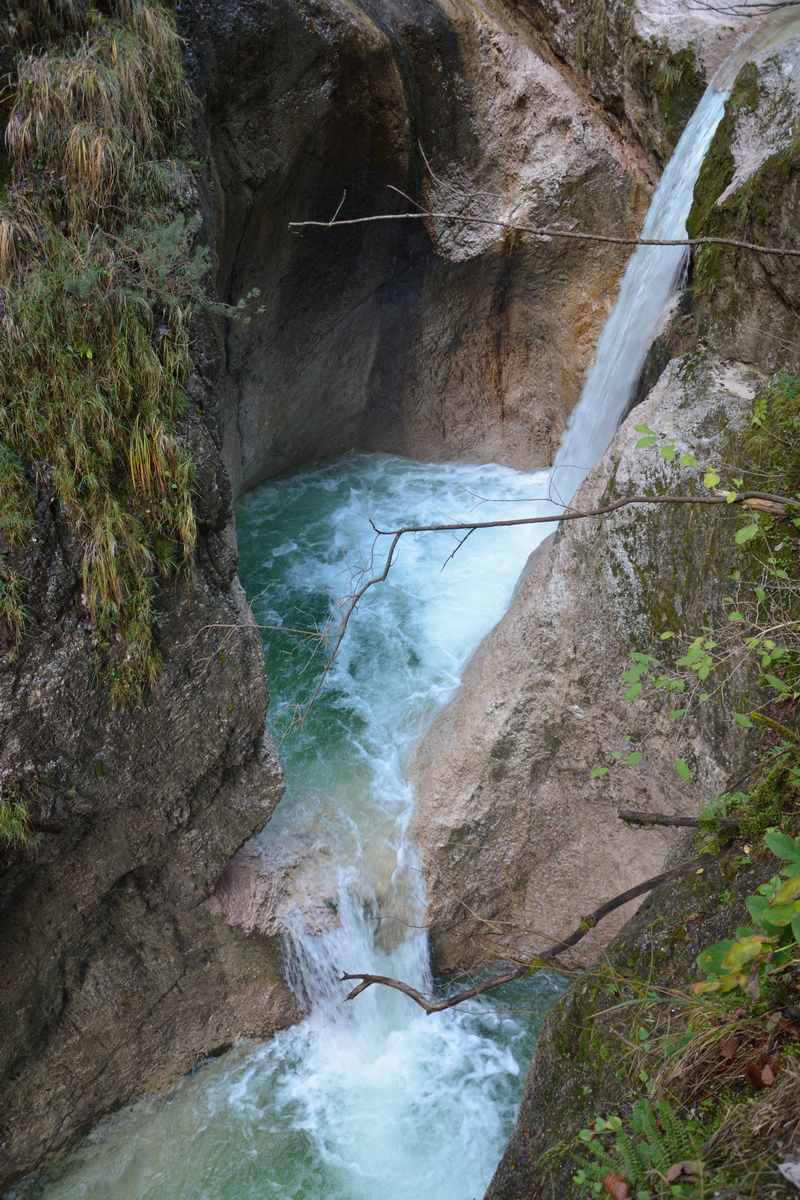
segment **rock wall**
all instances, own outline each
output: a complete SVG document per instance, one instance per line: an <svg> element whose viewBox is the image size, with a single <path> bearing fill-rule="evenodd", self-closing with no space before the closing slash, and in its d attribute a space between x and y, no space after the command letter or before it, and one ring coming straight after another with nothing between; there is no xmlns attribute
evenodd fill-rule
<svg viewBox="0 0 800 1200"><path fill-rule="evenodd" d="M730 99L696 186L695 201L688 224L692 236L709 235L798 251L800 244L796 216L800 195L800 83L800 23L791 10L755 41L733 84ZM692 296L700 332L725 355L733 355L770 370L800 367L800 345L797 334L800 311L800 257L761 255L748 251L711 246L701 248L695 259ZM780 47L773 44L781 35L787 39Z"/></svg>
<svg viewBox="0 0 800 1200"><path fill-rule="evenodd" d="M658 871L671 840L664 831L631 830L616 818L618 807L689 813L722 779L722 770L729 765L730 738L706 711L702 726L677 727L648 700L626 701L621 677L633 650L663 656L662 630L698 626L722 604L718 580L726 576L726 557L734 548L728 513L631 506L608 518L564 525L533 553L509 611L468 664L458 694L436 721L421 748L415 768L417 795L415 829L427 882L434 962L440 971L471 969L503 956L504 947L525 955L546 944L541 935L563 936L602 901ZM627 419L604 459L585 481L573 504L588 509L629 494L688 490L697 472L664 461L655 450L635 449L640 422L713 460L747 412L760 376L746 367L691 356L671 363L646 401ZM640 747L646 756L641 767L616 767L603 779L591 780L590 771ZM583 944L595 952L631 914L622 909ZM688 741L695 785L681 783L672 764Z"/></svg>
<svg viewBox="0 0 800 1200"><path fill-rule="evenodd" d="M558 58L572 69L606 111L631 133L660 166L664 166L704 89L748 22L745 16L725 10L723 6L701 6L689 0L639 0L634 5L625 0L516 0L517 5L542 33Z"/></svg>
<svg viewBox="0 0 800 1200"><path fill-rule="evenodd" d="M259 640L237 576L230 489L215 441L212 398L195 377L195 399L205 398L206 422L196 416L188 433L198 465L200 542L194 574L163 594L160 641L165 667L146 705L137 711L110 711L105 687L95 678L92 632L80 602L80 556L45 487L39 505L36 542L31 549L30 628L17 661L0 667L0 777L6 797L16 790L27 799L36 837L28 848L0 850L0 1126L0 1188L52 1155L106 1112L142 1093L165 1087L202 1058L244 1034L265 1035L294 1019L294 1004L282 979L275 942L249 939L211 916L204 905L225 865L243 841L267 821L282 791L275 751L264 732L266 696ZM235 653L221 653L214 625L242 625Z"/></svg>
<svg viewBox="0 0 800 1200"><path fill-rule="evenodd" d="M751 867L741 867L741 842L703 869L657 889L610 947L600 970L582 976L547 1018L528 1079L517 1126L487 1192L485 1200L568 1200L588 1192L573 1185L573 1175L582 1164L577 1132L593 1124L598 1115L629 1114L633 1100L648 1095L639 1071L649 1078L666 1070L662 1036L667 1037L664 1021L669 1007L672 1039L684 1027L678 1006L643 1004L635 980L646 979L649 996L663 989L686 990L687 982L698 977L695 962L698 952L730 934L733 923L745 916L744 899L772 874L776 859L754 848ZM776 1100L765 1091L753 1094L731 1072L726 1099L721 1097L723 1064L704 1104L694 1109L709 1135L732 1097L743 1099L735 1136L737 1156L723 1139L703 1146L704 1184L711 1194L742 1198L755 1194L770 1200L791 1200L796 1190L775 1171L777 1163L794 1156L792 1119L771 1123L764 1117ZM788 1094L799 1085L796 1059L786 1059L784 1082ZM682 1077L678 1060L669 1091L679 1094L698 1080ZM696 853L690 837L680 839L683 859ZM762 1166L754 1183L751 1169L760 1159ZM642 1047L639 1054L630 1053L634 1042Z"/></svg>
<svg viewBox="0 0 800 1200"><path fill-rule="evenodd" d="M184 13L197 90L204 96L209 162L208 181L222 294L234 302L259 287L261 311L227 335L224 398L226 454L236 489L297 464L360 446L422 457L487 459L528 467L550 462L611 302L626 255L618 249L558 242L521 242L495 228L411 221L290 232L290 220L329 219L339 209L343 218L414 210L389 184L441 211L467 213L488 220L636 231L646 205L652 174L640 149L611 128L603 112L559 66L541 35L505 2L480 7L465 0L394 2L247 0L224 6L193 0Z"/></svg>

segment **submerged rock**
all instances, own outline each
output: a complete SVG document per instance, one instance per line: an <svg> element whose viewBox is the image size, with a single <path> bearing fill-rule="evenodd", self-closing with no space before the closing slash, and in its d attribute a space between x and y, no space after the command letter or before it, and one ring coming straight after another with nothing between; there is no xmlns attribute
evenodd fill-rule
<svg viewBox="0 0 800 1200"><path fill-rule="evenodd" d="M732 757L731 731L708 704L702 722L679 728L646 700L624 701L621 677L633 650L663 655L662 630L699 628L722 603L719 584L734 546L730 515L720 510L630 506L607 518L565 524L532 554L509 611L468 664L458 695L437 719L422 746L414 769L417 791L415 831L426 875L433 956L439 971L471 969L511 952L526 956L575 928L583 914L659 870L673 838L669 831L630 829L615 816L619 807L688 814L720 783ZM646 401L629 416L607 454L580 489L573 507L586 510L629 494L689 491L698 472L665 462L654 449L635 449L640 423L692 449L700 460L717 461L728 435L744 420L760 377L753 369L698 357L673 360ZM582 943L581 954L596 953L631 914L621 908ZM646 755L643 768L617 766L603 779L591 780L590 771L640 747ZM690 757L695 784L682 783L673 766L678 755Z"/></svg>

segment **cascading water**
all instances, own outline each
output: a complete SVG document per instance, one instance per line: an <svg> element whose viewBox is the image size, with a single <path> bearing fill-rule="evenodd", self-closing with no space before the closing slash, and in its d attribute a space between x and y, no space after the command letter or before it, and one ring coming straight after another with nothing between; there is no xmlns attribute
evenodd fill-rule
<svg viewBox="0 0 800 1200"><path fill-rule="evenodd" d="M632 399L648 353L661 322L681 284L687 260L687 249L680 246L638 246L628 263L616 302L599 339L594 362L587 376L578 405L573 412L555 461L555 494L568 504L590 468L597 462L611 440ZM698 174L723 112L728 93L709 85L682 135L660 181L644 223L641 237L647 239L679 240L687 238L686 226Z"/></svg>
<svg viewBox="0 0 800 1200"><path fill-rule="evenodd" d="M260 1046L242 1046L185 1081L168 1102L146 1101L101 1126L76 1157L41 1193L49 1200L106 1197L110 1200L372 1200L470 1200L481 1195L509 1131L536 1013L547 998L527 991L508 1000L487 999L429 1018L399 994L373 988L346 1006L338 968L401 976L427 992L432 988L423 920L424 893L408 828L413 799L406 775L408 759L433 711L452 693L466 659L505 609L526 556L549 529L543 526L474 534L442 571L455 542L444 534L407 539L389 581L368 594L356 614L341 652L307 721L282 742L288 794L261 839L270 861L296 853L315 865L287 932L287 977L311 1010L303 1023ZM685 253L676 247L640 248L633 255L553 471L526 476L500 467L433 466L376 456L358 456L266 485L245 500L238 515L243 577L262 625L277 721L313 690L314 671L286 629L325 622L338 598L351 591L353 568L367 566L374 546L368 516L391 528L398 524L558 512L605 450L631 398L660 319L680 281ZM690 122L656 192L643 231L649 238L682 239L697 174L724 107L725 94L711 87ZM511 1009L525 1006L523 1022Z"/></svg>

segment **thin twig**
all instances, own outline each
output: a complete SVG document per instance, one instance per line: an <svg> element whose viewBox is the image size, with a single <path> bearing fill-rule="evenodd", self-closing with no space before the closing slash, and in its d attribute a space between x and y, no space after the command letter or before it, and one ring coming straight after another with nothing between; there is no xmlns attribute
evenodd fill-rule
<svg viewBox="0 0 800 1200"><path fill-rule="evenodd" d="M352 616L367 591L386 580L392 568L400 539L406 534L436 532L466 532L470 534L477 530L561 522L609 515L629 505L649 504L706 505L731 507L725 496L711 496L705 497L677 495L651 496L635 495L598 508L582 511L573 510L544 516L514 518L482 522L469 522L412 526L391 530L380 529L371 518L370 524L376 535L391 537L392 541L382 571L369 579L353 594L341 620L333 649L309 703L309 707L313 706L337 657ZM765 500L788 507L800 508L800 501L768 493L756 492L741 492L731 504L747 508L750 500ZM453 554L457 552L465 539L461 539Z"/></svg>
<svg viewBox="0 0 800 1200"><path fill-rule="evenodd" d="M390 977L365 973L339 973L340 981L360 981L344 998L349 1002L375 983L399 991L409 997L429 1015L454 1007L487 991L495 989L543 967L577 944L605 917L628 902L645 894L660 884L675 879L703 865L712 855L705 854L680 866L659 874L629 889L601 905L593 912L582 919L576 929L565 938L534 957L531 961L520 964L502 975L493 977L453 995L440 1002L431 1001L410 984Z"/></svg>
<svg viewBox="0 0 800 1200"><path fill-rule="evenodd" d="M321 228L331 229L377 222L432 219L487 226L544 239L559 239L627 246L682 247L690 248L711 245L722 246L776 256L800 257L800 249L761 245L736 239L706 236L691 239L659 239L633 238L546 227L537 227L449 212L420 211L409 213L386 213L346 219L293 221L288 223L288 229Z"/></svg>

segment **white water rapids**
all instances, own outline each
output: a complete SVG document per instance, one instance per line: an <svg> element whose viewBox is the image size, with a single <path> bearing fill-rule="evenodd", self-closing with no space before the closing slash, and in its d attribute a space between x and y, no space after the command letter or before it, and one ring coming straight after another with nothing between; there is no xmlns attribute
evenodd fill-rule
<svg viewBox="0 0 800 1200"><path fill-rule="evenodd" d="M453 693L466 660L506 608L526 557L551 526L476 532L442 570L456 543L451 534L405 538L390 580L369 592L355 616L329 679L307 722L282 741L288 793L262 837L266 854L304 853L314 862L319 894L308 898L315 926L307 928L299 909L286 935L288 981L311 1006L306 1020L260 1046L243 1045L186 1079L168 1100L146 1100L100 1126L71 1161L41 1187L46 1200L266 1200L476 1200L483 1194L513 1122L523 1071L541 1010L556 986L545 981L428 1018L403 996L374 987L346 1006L337 969L390 974L431 991L422 881L408 831L414 798L406 776L410 756L432 714ZM566 503L607 446L630 401L660 320L679 283L685 259L680 248L637 248L552 472L527 475L496 466L427 465L381 456L356 456L268 483L243 501L238 516L243 578L264 631L267 666L278 727L312 688L324 651L309 661L315 643L285 631L324 622L351 586L354 570L367 568L374 543L368 517L382 526L558 512L549 494ZM709 88L690 122L656 192L643 232L648 237L683 238L696 176L723 110L725 94ZM320 911L330 928L319 934Z"/></svg>

